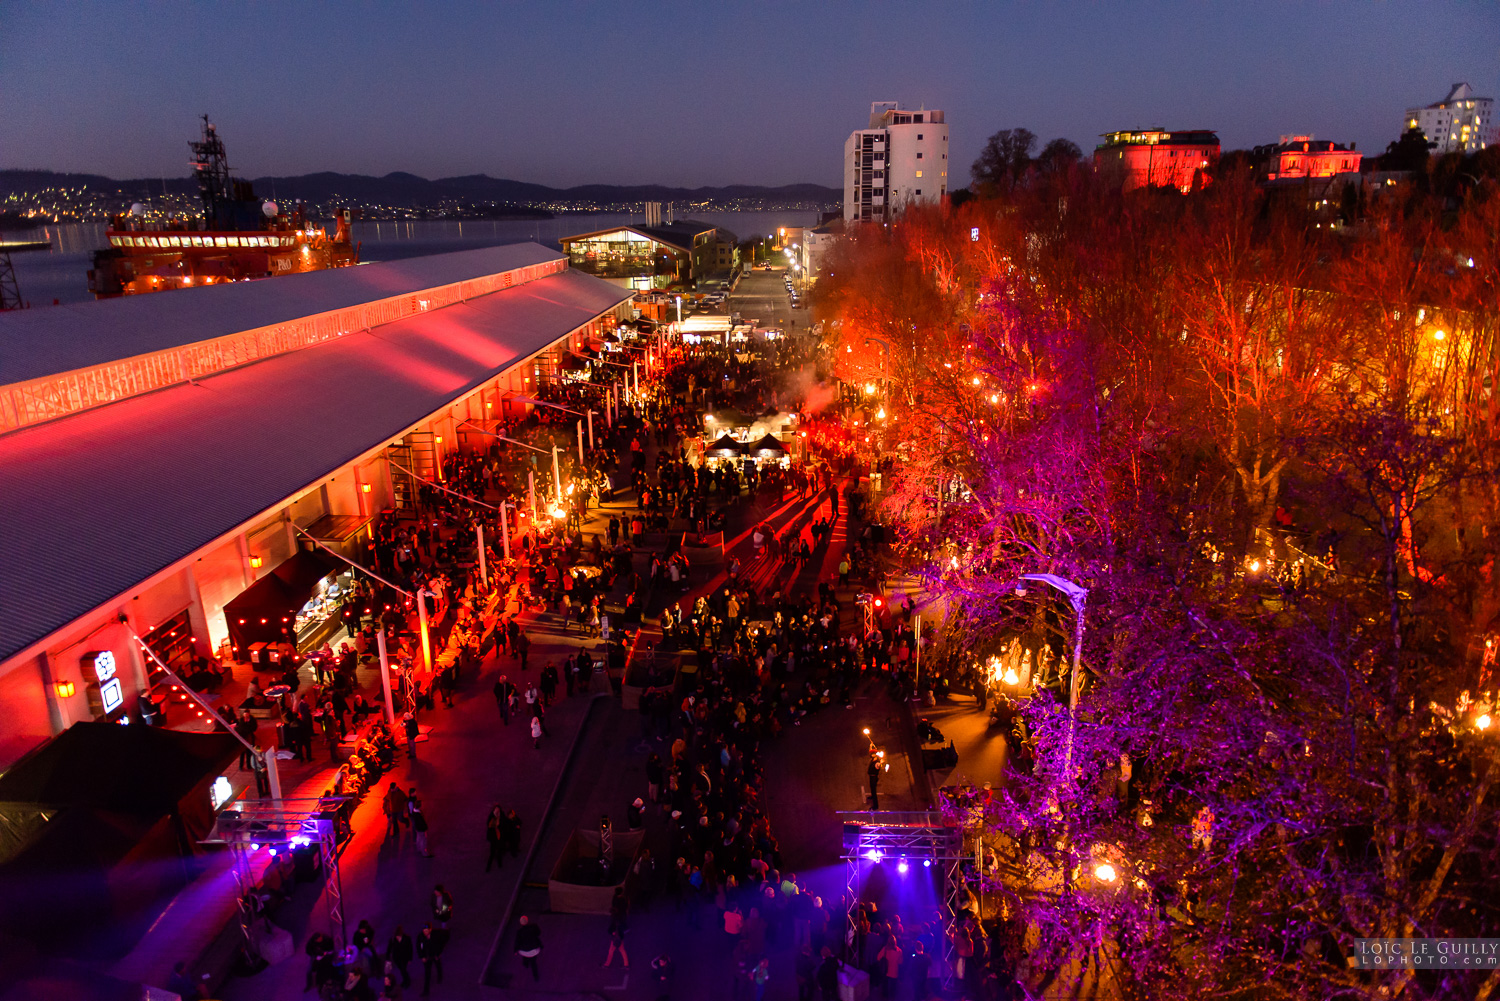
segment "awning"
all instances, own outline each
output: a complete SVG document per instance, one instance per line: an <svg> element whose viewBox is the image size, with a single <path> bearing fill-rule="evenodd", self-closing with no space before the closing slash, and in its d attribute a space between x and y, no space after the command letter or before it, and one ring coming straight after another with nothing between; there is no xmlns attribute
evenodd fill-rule
<svg viewBox="0 0 1500 1001"><path fill-rule="evenodd" d="M148 904L181 888L184 857L193 855L214 821L210 787L238 756L241 745L229 733L187 733L140 725L122 726L102 720L77 723L12 767L0 780L0 930L56 945L65 956L96 942L98 932L125 933L127 948L136 942Z"/></svg>
<svg viewBox="0 0 1500 1001"><path fill-rule="evenodd" d="M320 542L335 544L346 543L374 520L374 515L326 515L304 529L307 535Z"/></svg>

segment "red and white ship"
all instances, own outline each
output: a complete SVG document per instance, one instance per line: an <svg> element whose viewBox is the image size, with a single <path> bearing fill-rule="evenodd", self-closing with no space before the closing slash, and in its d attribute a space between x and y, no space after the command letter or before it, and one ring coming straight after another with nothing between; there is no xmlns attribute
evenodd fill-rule
<svg viewBox="0 0 1500 1001"><path fill-rule="evenodd" d="M358 248L351 241L349 213L340 213L331 239L324 228L309 221L301 208L284 214L274 201L259 201L250 182L231 178L223 143L205 115L201 141L189 143L194 155L193 167L203 205L203 217L159 221L148 219L142 205L133 206L130 213L115 217L107 231L108 247L95 252L88 286L98 299L277 276L358 264Z"/></svg>

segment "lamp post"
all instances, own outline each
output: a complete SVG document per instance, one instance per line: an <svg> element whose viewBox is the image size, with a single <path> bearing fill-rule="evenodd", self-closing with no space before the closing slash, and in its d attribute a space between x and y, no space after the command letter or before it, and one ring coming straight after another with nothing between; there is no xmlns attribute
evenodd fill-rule
<svg viewBox="0 0 1500 1001"><path fill-rule="evenodd" d="M554 477L555 494L558 505L561 505L563 497L558 452L558 446L554 443L552 449L552 461Z"/></svg>
<svg viewBox="0 0 1500 1001"><path fill-rule="evenodd" d="M1021 579L1045 583L1062 593L1068 598L1075 613L1075 628L1069 697L1069 718L1065 744L1064 773L1065 781L1071 782L1071 764L1076 726L1080 668L1081 647L1083 641L1085 610L1088 591L1075 583L1050 573L1021 574ZM1018 585L1017 594L1025 594L1025 588Z"/></svg>

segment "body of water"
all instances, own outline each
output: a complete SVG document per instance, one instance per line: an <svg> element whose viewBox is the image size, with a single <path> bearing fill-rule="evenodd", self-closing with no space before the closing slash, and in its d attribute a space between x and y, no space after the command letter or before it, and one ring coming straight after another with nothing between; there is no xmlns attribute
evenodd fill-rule
<svg viewBox="0 0 1500 1001"><path fill-rule="evenodd" d="M554 250L562 237L641 221L638 215L600 213L567 215L543 220L473 220L363 221L355 223L353 237L361 246L361 260L372 262L438 254L500 244L534 241ZM51 304L93 301L86 284L93 252L105 245L105 224L99 223L51 225L32 232L6 233L6 240L50 240L52 251L14 254L12 258L23 299L38 309ZM757 234L772 234L780 227L809 226L818 221L815 212L777 212L696 213L691 218L722 227L743 241Z"/></svg>

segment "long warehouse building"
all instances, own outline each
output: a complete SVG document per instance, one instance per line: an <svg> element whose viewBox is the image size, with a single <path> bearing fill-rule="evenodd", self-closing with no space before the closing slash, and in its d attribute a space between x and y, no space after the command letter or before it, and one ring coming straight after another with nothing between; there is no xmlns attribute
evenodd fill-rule
<svg viewBox="0 0 1500 1001"><path fill-rule="evenodd" d="M0 314L0 770L75 722L126 713L155 680L129 630L187 656L209 656L230 636L224 606L298 552L298 530L348 549L397 498L392 456L408 456L419 439L431 464L459 445L463 422L521 416L531 395L559 378L566 364L603 331L630 316L631 291L569 268L564 256L534 244L518 244L243 283ZM108 651L122 683L102 705L95 664Z"/></svg>

